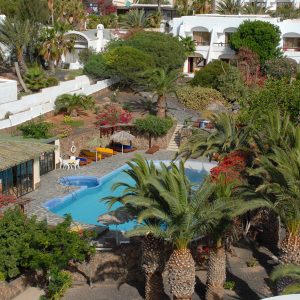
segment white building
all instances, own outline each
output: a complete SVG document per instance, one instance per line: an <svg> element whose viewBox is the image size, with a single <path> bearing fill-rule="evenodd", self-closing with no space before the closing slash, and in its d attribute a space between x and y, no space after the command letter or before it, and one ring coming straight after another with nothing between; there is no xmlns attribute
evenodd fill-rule
<svg viewBox="0 0 300 300"><path fill-rule="evenodd" d="M275 10L279 7L285 5L289 5L294 7L295 8L299 8L300 2L300 0L245 0L241 2L244 4L248 4L248 3L252 4L256 4L266 8L268 10L274 11Z"/></svg>
<svg viewBox="0 0 300 300"><path fill-rule="evenodd" d="M70 69L77 69L81 67L79 60L79 53L84 49L89 48L96 52L102 52L109 41L115 37L110 30L104 28L103 24L99 24L96 29L88 29L84 31L70 31L65 34L67 36L74 39L75 41L74 49L70 52L64 57L63 57L62 61L70 65Z"/></svg>
<svg viewBox="0 0 300 300"><path fill-rule="evenodd" d="M194 54L189 57L185 63L184 68L184 73L193 73L202 66L216 59L229 60L235 58L235 51L230 48L228 43L230 35L235 32L241 23L246 20L259 20L269 22L280 27L281 33L281 40L280 44L285 56L293 59L298 63L300 63L300 20L287 20L281 21L277 18L273 18L267 15L197 15L193 16L184 16L179 18L175 18L169 22L170 26L170 32L175 36L187 37L188 36L193 37L196 43L196 50Z"/></svg>

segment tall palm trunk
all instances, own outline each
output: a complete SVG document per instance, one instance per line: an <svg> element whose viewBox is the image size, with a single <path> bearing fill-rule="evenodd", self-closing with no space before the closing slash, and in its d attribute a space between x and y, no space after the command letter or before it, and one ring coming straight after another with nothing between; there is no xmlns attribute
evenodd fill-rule
<svg viewBox="0 0 300 300"><path fill-rule="evenodd" d="M226 254L224 245L211 249L209 257L209 262L207 276L207 285L206 300L219 300L223 299L224 291L223 287L226 279Z"/></svg>
<svg viewBox="0 0 300 300"><path fill-rule="evenodd" d="M162 118L166 117L166 96L162 95L160 95L158 96L157 105L157 115L158 117L162 117Z"/></svg>
<svg viewBox="0 0 300 300"><path fill-rule="evenodd" d="M23 48L21 47L16 50L17 52L17 59L19 66L21 70L21 73L25 73L27 72L27 68L24 58Z"/></svg>
<svg viewBox="0 0 300 300"><path fill-rule="evenodd" d="M174 299L183 300L188 300L192 299L192 296L194 292L195 280L195 265L194 260L189 249L175 249L172 254L169 260L167 265L168 275L168 280L170 287L171 294L173 295Z"/></svg>
<svg viewBox="0 0 300 300"><path fill-rule="evenodd" d="M212 13L215 14L216 12L216 0L212 0L211 3L212 9Z"/></svg>
<svg viewBox="0 0 300 300"><path fill-rule="evenodd" d="M143 238L142 243L142 267L144 271L145 275L145 300L157 300L164 299L164 293L162 273L164 266L165 257L164 256L164 240L156 238L150 234Z"/></svg>
<svg viewBox="0 0 300 300"><path fill-rule="evenodd" d="M49 69L52 74L55 74L55 64L54 60L50 59L48 61L48 65Z"/></svg>
<svg viewBox="0 0 300 300"><path fill-rule="evenodd" d="M158 8L158 12L161 13L161 0L158 0L157 2Z"/></svg>
<svg viewBox="0 0 300 300"><path fill-rule="evenodd" d="M280 259L281 263L286 264L294 264L300 266L300 223L296 222L295 223L290 226L289 226L287 234L285 238L281 243L280 248ZM277 290L280 295L284 289L289 285L295 283L299 283L299 281L295 281L294 279L288 277L284 277L277 281Z"/></svg>

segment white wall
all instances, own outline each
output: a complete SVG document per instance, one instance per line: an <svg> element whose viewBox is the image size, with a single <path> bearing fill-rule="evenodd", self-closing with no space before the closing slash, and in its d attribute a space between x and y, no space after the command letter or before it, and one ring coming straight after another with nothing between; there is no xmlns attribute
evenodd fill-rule
<svg viewBox="0 0 300 300"><path fill-rule="evenodd" d="M17 99L17 82L13 80L1 79L0 77L0 104L7 102L14 101L18 100Z"/></svg>
<svg viewBox="0 0 300 300"><path fill-rule="evenodd" d="M15 93L17 92L17 88L16 84L8 95L6 86L0 82L0 129L3 129L18 125L46 113L54 110L56 98L60 95L67 93L72 94L82 94L89 95L106 88L115 83L117 81L106 79L108 80L99 81L95 84L90 84L89 77L85 76L78 76L73 80L62 82L57 86L42 89L41 92L22 97L20 100L16 100ZM7 112L11 113L8 119L4 119ZM4 95L6 95L4 99Z"/></svg>

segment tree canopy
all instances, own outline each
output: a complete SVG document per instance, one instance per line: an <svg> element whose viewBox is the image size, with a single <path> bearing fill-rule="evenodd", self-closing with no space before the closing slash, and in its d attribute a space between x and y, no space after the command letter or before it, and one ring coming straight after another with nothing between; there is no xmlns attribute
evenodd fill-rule
<svg viewBox="0 0 300 300"><path fill-rule="evenodd" d="M234 50L238 50L243 47L251 50L259 55L260 60L262 63L270 59L280 56L280 51L279 47L280 37L281 33L279 27L268 22L257 20L254 21L246 20L238 27L237 31L232 34L230 38L230 45Z"/></svg>
<svg viewBox="0 0 300 300"><path fill-rule="evenodd" d="M114 42L109 46L110 49L119 46L129 46L139 50L149 55L153 58L155 63L155 67L162 68L167 71L181 68L183 64L186 57L185 52L186 50L184 46L177 37L172 36L157 32L147 32L143 31L137 33L127 40Z"/></svg>

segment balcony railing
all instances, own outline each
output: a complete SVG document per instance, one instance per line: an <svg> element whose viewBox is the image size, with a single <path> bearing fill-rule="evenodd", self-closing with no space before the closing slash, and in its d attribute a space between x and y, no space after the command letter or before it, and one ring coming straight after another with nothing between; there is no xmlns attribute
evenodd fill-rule
<svg viewBox="0 0 300 300"><path fill-rule="evenodd" d="M288 47L284 46L283 49L285 51L298 51L296 52L300 51L300 47Z"/></svg>
<svg viewBox="0 0 300 300"><path fill-rule="evenodd" d="M210 41L195 41L195 44L198 46L209 46L210 45Z"/></svg>
<svg viewBox="0 0 300 300"><path fill-rule="evenodd" d="M229 43L219 42L218 43L214 43L215 46L224 47L230 46L229 45Z"/></svg>

